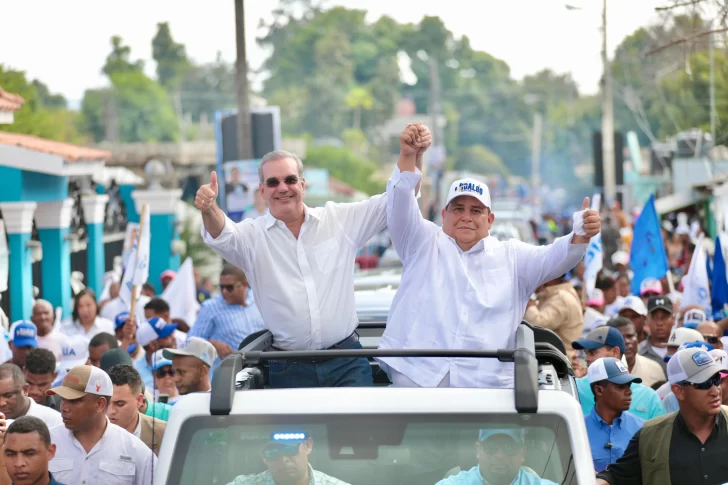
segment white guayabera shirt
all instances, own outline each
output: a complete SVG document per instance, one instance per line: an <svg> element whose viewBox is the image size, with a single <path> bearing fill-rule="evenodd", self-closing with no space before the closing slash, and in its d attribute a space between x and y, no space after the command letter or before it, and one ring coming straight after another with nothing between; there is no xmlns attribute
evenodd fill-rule
<svg viewBox="0 0 728 485"><path fill-rule="evenodd" d="M559 238L550 246L534 246L515 240L501 242L491 236L482 240L467 252L463 252L452 238L445 234L441 228L423 218L412 191L420 180L420 175L410 172L395 172L388 184L388 226L393 244L403 262L404 270L400 286L391 306L387 326L379 347L383 349L498 349L515 348L516 329L523 318L529 297L542 284L566 273L574 267L585 254L587 244L571 244L572 234ZM449 372L450 387L513 387L513 366L494 359L460 358L381 358L383 363L423 387L436 387Z"/></svg>

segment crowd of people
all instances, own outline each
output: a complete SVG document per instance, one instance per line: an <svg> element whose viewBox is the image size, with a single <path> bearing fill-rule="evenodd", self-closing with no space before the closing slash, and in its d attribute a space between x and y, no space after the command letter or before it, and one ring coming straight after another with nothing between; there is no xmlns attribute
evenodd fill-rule
<svg viewBox="0 0 728 485"><path fill-rule="evenodd" d="M0 483L33 484L149 483L172 407L185 394L210 391L214 369L248 336L264 329L272 332L274 350L361 349L354 306L353 263L359 248L387 228L405 270L379 347L385 349L459 349L514 348L516 327L523 319L554 331L566 345L578 378L577 385L598 477L611 485L630 483L642 455L672 454L670 442L702 435L709 421L720 424L722 378L728 371L722 338L728 319L713 322L701 308L679 305L679 296L659 280L643 280L639 295L630 295L629 257L619 240L589 297L585 293L583 260L590 238L602 232L601 215L585 202L573 216L568 232L546 247L488 237L494 220L488 186L470 178L454 182L442 207L442 228L423 218L418 205L422 158L431 141L429 130L422 124L407 125L400 138L400 157L384 193L358 203L306 207L302 162L293 154L278 150L263 157L259 165L260 193L269 208L264 215L234 223L217 205L217 173L199 190L194 204L202 213L204 241L228 262L220 274L219 294L214 295L198 280L197 298L203 303L193 322L171 317L170 305L147 283L133 312L118 294L118 286L100 303L89 288L75 295L71 319L57 321L51 304L37 299L29 321L14 322L7 331L6 363L0 366L0 423L6 443ZM380 365L395 387L511 387L513 382L512 366L492 359L381 358ZM269 361L270 387L373 386L368 359L333 358L310 361ZM676 468L674 477L717 474L694 458L690 466ZM689 265L691 247L687 243L674 262ZM485 451L503 435L481 439ZM162 288L175 278L174 272L162 274ZM668 445L654 446L654 436L666 437ZM36 460L23 459L31 442ZM241 477L234 483L263 483L252 478ZM684 427L684 433L667 433L671 425ZM528 477L528 471L515 466L514 473ZM470 472L485 479L484 471Z"/></svg>

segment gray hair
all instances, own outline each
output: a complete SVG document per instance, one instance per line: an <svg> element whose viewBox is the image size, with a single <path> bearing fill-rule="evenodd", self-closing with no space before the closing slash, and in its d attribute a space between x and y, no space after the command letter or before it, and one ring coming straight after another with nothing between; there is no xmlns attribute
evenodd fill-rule
<svg viewBox="0 0 728 485"><path fill-rule="evenodd" d="M264 183L263 174L263 166L266 162L280 160L284 159L289 158L293 159L296 163L299 178L303 178L303 164L300 158L294 153L283 150L276 150L268 153L263 156L259 165L258 172L261 185Z"/></svg>
<svg viewBox="0 0 728 485"><path fill-rule="evenodd" d="M48 301L43 299L36 299L33 308L37 306L44 306L52 312L54 311L53 305Z"/></svg>
<svg viewBox="0 0 728 485"><path fill-rule="evenodd" d="M25 385L25 378L23 373L19 366L9 362L7 362L0 365L0 381L11 377L15 384Z"/></svg>

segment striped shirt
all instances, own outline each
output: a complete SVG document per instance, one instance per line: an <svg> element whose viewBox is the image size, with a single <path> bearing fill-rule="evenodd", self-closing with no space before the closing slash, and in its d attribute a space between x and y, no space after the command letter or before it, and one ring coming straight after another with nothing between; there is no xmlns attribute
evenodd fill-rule
<svg viewBox="0 0 728 485"><path fill-rule="evenodd" d="M233 350L237 350L240 343L249 335L255 332L266 329L261 315L256 305L248 298L245 306L227 304L220 294L203 302L195 323L188 333L188 337L198 337L207 340L217 340L225 343L230 346Z"/></svg>

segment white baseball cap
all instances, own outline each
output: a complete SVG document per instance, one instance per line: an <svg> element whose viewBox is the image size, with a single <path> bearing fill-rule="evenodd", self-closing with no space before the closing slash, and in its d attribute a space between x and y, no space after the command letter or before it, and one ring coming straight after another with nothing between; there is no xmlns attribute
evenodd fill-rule
<svg viewBox="0 0 728 485"><path fill-rule="evenodd" d="M209 341L196 337L189 337L184 347L179 349L164 349L162 354L164 359L171 360L176 356L189 356L198 358L204 363L211 367L217 358L218 357L217 352L214 347Z"/></svg>
<svg viewBox="0 0 728 485"><path fill-rule="evenodd" d="M672 329L667 345L671 347L678 347L687 342L704 342L704 338L701 333L694 329L682 327L678 327Z"/></svg>
<svg viewBox="0 0 728 485"><path fill-rule="evenodd" d="M642 316L646 316L648 312L647 308L642 299L633 295L630 295L624 299L623 303L619 310L619 312L626 309L629 309Z"/></svg>
<svg viewBox="0 0 728 485"><path fill-rule="evenodd" d="M612 264L616 265L620 264L628 266L630 261L630 255L626 252L621 250L616 252L611 256Z"/></svg>
<svg viewBox="0 0 728 485"><path fill-rule="evenodd" d="M475 198L481 202L486 207L491 208L491 200L488 186L484 183L472 178L466 178L464 179L456 180L450 187L445 205L447 206L451 201L457 197L467 195Z"/></svg>
<svg viewBox="0 0 728 485"><path fill-rule="evenodd" d="M706 381L716 374L722 371L722 367L707 351L697 348L688 348L679 351L671 358L667 365L667 369L668 379L671 384L676 384L682 382L686 382L698 384Z"/></svg>

